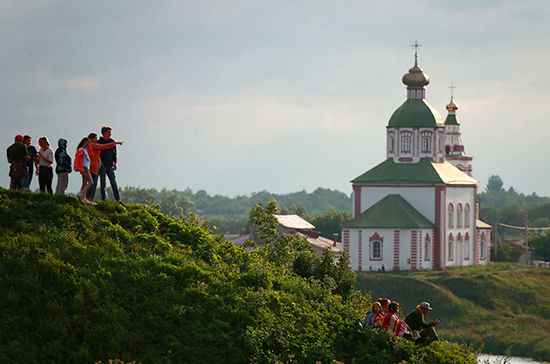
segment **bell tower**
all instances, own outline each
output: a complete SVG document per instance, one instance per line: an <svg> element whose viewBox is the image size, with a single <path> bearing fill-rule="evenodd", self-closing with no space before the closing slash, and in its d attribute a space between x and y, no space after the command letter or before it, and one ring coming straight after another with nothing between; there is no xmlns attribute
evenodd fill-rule
<svg viewBox="0 0 550 364"><path fill-rule="evenodd" d="M471 177L473 176L473 157L465 154L464 146L461 138L460 123L456 112L460 106L454 101L453 92L455 86L451 83L451 100L446 106L448 113L445 123L445 160L447 161Z"/></svg>

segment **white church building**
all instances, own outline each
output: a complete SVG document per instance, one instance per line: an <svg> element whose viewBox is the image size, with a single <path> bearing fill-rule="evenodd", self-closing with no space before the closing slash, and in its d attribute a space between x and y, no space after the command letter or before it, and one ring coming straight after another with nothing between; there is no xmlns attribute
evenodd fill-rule
<svg viewBox="0 0 550 364"><path fill-rule="evenodd" d="M473 177L472 157L465 154L460 132L460 125L456 112L458 108L452 97L447 107L448 114L444 122L438 111L428 103L425 97L429 78L418 65L418 57L415 52L415 64L402 79L407 88L407 99L392 115L387 126L387 159L351 181L353 190L353 219L342 227L342 246L348 251L351 268L357 271L377 270L382 267L386 270L443 270L449 267L482 264L488 264L491 226L478 219L477 189L478 183Z"/></svg>

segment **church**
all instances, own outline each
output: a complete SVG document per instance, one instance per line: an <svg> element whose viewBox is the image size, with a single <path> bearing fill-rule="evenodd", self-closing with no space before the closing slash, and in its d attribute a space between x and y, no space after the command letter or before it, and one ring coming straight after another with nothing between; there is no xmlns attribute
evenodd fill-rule
<svg viewBox="0 0 550 364"><path fill-rule="evenodd" d="M392 115L387 125L386 160L351 181L353 192L353 219L342 226L342 247L348 251L351 268L356 271L399 270L444 270L448 267L483 264L489 264L491 226L478 219L477 187L479 183L473 177L473 157L466 155L460 132L460 123L457 115L458 105L452 98L446 108L448 113L444 122L439 112L426 100L426 87L431 80L418 65L418 53L415 52L414 66L401 78L407 89L407 99Z"/></svg>

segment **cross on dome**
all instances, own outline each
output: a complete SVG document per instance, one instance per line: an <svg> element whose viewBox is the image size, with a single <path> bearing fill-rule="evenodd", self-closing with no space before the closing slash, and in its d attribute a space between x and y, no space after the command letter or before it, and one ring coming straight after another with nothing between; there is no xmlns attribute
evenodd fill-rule
<svg viewBox="0 0 550 364"><path fill-rule="evenodd" d="M453 97L453 93L454 89L455 88L457 87L453 85L453 83L450 84L452 85L448 87L451 89L451 98Z"/></svg>
<svg viewBox="0 0 550 364"><path fill-rule="evenodd" d="M410 46L415 48L415 57L417 56L418 52L417 52L419 47L421 47L421 46L416 39L415 42L413 45Z"/></svg>

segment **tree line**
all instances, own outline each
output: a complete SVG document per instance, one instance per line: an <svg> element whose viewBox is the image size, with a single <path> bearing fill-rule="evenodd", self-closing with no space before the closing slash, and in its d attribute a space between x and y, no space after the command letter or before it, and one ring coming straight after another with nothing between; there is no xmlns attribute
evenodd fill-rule
<svg viewBox="0 0 550 364"><path fill-rule="evenodd" d="M230 197L217 194L213 196L202 190L195 192L188 188L184 191L172 190L165 188L159 191L155 188L145 188L130 186L126 186L120 189L126 203L134 203L159 205L162 213L176 219L194 214L199 215L210 222L210 228L213 233L233 236L248 233L248 227L252 222L252 216L255 206L273 200L278 203L280 214L296 214L313 224L322 236L331 238L335 232L340 232L342 224L352 219L351 208L351 196L336 190L318 188L310 193L302 191L285 194L274 194L267 191L253 192L250 196L244 195ZM107 187L107 193L112 200L112 191Z"/></svg>
<svg viewBox="0 0 550 364"><path fill-rule="evenodd" d="M512 187L506 190L502 178L496 174L489 178L484 192L478 194L480 219L493 227L493 238L508 239L514 239L524 242L524 231L516 230L505 227L499 224L517 226L524 226L526 219L529 227L543 228L550 227L550 198L538 196L535 192L529 195L519 193ZM537 232L532 232L529 237L529 246L535 249L535 252L550 261L550 236L541 230ZM516 261L522 253L506 247L500 247L497 256L499 261Z"/></svg>

